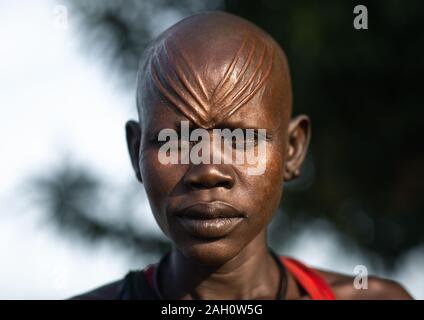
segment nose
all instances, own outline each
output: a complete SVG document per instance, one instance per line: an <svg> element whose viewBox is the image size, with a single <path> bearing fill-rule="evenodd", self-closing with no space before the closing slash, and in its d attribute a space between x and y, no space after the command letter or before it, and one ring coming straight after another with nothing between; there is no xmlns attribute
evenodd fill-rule
<svg viewBox="0 0 424 320"><path fill-rule="evenodd" d="M235 181L234 175L227 169L227 170L221 165L219 166L211 164L200 164L192 166L187 172L184 178L185 185L191 189L197 190L198 189L208 189L222 187L230 190L233 186Z"/></svg>

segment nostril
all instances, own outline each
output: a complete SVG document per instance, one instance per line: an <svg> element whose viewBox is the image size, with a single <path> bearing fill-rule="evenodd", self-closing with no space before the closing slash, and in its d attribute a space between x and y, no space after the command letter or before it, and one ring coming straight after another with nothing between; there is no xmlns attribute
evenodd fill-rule
<svg viewBox="0 0 424 320"><path fill-rule="evenodd" d="M204 188L203 184L201 183L196 182L192 182L191 184L190 182L190 186L194 189L200 189Z"/></svg>
<svg viewBox="0 0 424 320"><path fill-rule="evenodd" d="M205 183L197 182L191 182L190 184L191 188L196 189L215 188L222 187L227 189L231 189L232 185L233 184L229 181L220 181L215 183L211 183L203 182Z"/></svg>
<svg viewBox="0 0 424 320"><path fill-rule="evenodd" d="M216 187L222 187L227 189L231 189L232 185L233 184L229 181L222 181L218 182L215 186Z"/></svg>

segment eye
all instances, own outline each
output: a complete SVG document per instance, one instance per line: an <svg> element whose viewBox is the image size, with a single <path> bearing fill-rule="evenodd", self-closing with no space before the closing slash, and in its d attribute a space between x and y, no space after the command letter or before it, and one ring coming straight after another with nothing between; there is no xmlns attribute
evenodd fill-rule
<svg viewBox="0 0 424 320"><path fill-rule="evenodd" d="M178 139L176 140L172 139L170 136L166 136L165 139L159 139L159 135L155 135L155 136L150 137L148 141L151 144L155 147L159 147L158 148L164 145L165 144L171 145L171 146L175 143L179 144L179 140Z"/></svg>
<svg viewBox="0 0 424 320"><path fill-rule="evenodd" d="M166 140L159 140L159 136L157 134L156 136L151 138L150 140L149 138L149 142L154 143L152 144L162 145L170 141L170 137L166 137Z"/></svg>
<svg viewBox="0 0 424 320"><path fill-rule="evenodd" d="M243 137L239 137L232 135L231 138L231 145L233 149L242 148L249 148L254 147L258 145L259 139L259 134L257 130L255 129L242 129L243 133ZM238 140L240 141L238 144Z"/></svg>
<svg viewBox="0 0 424 320"><path fill-rule="evenodd" d="M169 136L167 136L165 141L163 141L159 140L159 136L158 135L150 140L152 143L158 146L162 146L166 143L172 148L176 147L175 148L181 151L187 147L187 148L191 148L194 144L199 143L195 141L190 141L188 138L182 137L178 134L178 138L174 139Z"/></svg>
<svg viewBox="0 0 424 320"><path fill-rule="evenodd" d="M259 143L259 141L269 141L272 139L272 135L261 130L257 129L247 129L243 132L245 132L245 143L246 149L249 148L256 147Z"/></svg>
<svg viewBox="0 0 424 320"><path fill-rule="evenodd" d="M259 138L259 134L257 130L255 129L246 129L245 131L244 129L245 135L245 144L246 148L249 148L254 147L258 145Z"/></svg>

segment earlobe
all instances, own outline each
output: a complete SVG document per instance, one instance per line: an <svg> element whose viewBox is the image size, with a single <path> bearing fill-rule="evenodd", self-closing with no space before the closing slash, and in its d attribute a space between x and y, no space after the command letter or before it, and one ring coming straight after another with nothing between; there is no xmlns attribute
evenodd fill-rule
<svg viewBox="0 0 424 320"><path fill-rule="evenodd" d="M142 180L139 165L140 144L141 140L141 129L139 123L133 120L129 120L126 124L125 128L126 132L126 137L128 149L131 161L132 166L138 180L142 183Z"/></svg>
<svg viewBox="0 0 424 320"><path fill-rule="evenodd" d="M300 171L301 166L305 158L309 144L311 134L310 125L310 119L305 115L299 115L290 121L288 128L288 135L287 148L284 172L284 180L289 181L299 176L301 172Z"/></svg>

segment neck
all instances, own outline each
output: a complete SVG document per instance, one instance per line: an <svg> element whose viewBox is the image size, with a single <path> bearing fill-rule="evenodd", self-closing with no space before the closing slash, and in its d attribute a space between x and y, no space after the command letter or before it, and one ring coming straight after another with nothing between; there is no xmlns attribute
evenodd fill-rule
<svg viewBox="0 0 424 320"><path fill-rule="evenodd" d="M238 254L227 262L217 266L205 266L189 259L182 254L177 248L173 248L169 257L166 259L161 267L161 273L159 281L159 287L164 299L172 299L188 300L195 299L207 300L214 299L235 300L250 299L248 300L263 299L275 299L281 282L278 266L270 254L266 241L266 234L262 233L250 243Z"/></svg>

